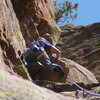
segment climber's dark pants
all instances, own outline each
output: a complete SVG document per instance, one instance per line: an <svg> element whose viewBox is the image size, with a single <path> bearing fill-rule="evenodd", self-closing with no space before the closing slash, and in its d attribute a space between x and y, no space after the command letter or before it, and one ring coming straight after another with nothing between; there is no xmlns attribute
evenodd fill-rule
<svg viewBox="0 0 100 100"><path fill-rule="evenodd" d="M33 61L35 63L36 62L40 62L43 66L47 67L51 70L52 70L59 65L56 65L58 64L52 63L51 62L46 56L41 53L39 52L41 51L35 51L37 52L33 52L32 56L29 56L25 57L25 62L26 66L30 65Z"/></svg>

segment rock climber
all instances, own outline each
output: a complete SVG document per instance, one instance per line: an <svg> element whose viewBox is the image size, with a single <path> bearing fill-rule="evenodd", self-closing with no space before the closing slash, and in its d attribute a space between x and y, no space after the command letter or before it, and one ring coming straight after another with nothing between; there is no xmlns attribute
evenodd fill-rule
<svg viewBox="0 0 100 100"><path fill-rule="evenodd" d="M21 59L25 65L26 66L30 66L33 61L34 63L38 62L44 66L46 67L53 72L57 73L57 75L61 77L64 76L64 72L60 65L54 63L50 61L49 56L49 54L54 53L55 55L55 59L59 59L60 55L60 51L54 46L49 42L43 38L41 36L39 39L31 43L23 53L21 57Z"/></svg>

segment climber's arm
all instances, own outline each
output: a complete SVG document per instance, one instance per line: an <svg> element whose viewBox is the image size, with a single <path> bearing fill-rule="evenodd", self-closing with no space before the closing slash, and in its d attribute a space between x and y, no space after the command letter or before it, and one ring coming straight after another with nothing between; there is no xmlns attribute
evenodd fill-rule
<svg viewBox="0 0 100 100"><path fill-rule="evenodd" d="M61 55L60 49L59 51L55 46L51 46L50 48L52 53L56 54L56 57L58 60Z"/></svg>

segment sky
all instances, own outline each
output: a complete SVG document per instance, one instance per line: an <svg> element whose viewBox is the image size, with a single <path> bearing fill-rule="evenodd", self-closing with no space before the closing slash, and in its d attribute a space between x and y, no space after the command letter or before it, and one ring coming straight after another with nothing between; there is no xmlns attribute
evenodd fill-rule
<svg viewBox="0 0 100 100"><path fill-rule="evenodd" d="M72 3L76 3L76 1L79 5L78 14L77 20L76 18L73 22L72 20L71 23L78 26L79 25L83 25L92 24L98 22L100 22L100 0L68 0L72 2ZM65 1L63 0L57 0L60 2Z"/></svg>

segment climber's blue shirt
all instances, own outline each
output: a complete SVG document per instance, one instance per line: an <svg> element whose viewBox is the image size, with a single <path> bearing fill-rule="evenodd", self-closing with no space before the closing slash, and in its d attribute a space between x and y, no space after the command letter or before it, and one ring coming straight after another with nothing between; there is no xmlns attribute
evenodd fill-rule
<svg viewBox="0 0 100 100"><path fill-rule="evenodd" d="M29 48L34 49L35 48L39 49L39 47L43 47L45 50L50 49L50 46L51 48L52 44L46 40L38 40L36 41L31 43L28 47Z"/></svg>
<svg viewBox="0 0 100 100"><path fill-rule="evenodd" d="M38 40L39 44L45 49L50 49L48 48L52 46L52 44L46 40Z"/></svg>
<svg viewBox="0 0 100 100"><path fill-rule="evenodd" d="M46 40L38 40L36 41L31 43L27 48L28 48L26 52L30 54L32 56L28 56L24 57L24 60L23 60L26 64L27 65L28 65L32 62L36 62L37 60L37 56L41 54L42 52L42 48L44 48L46 52L47 51L51 49L49 48L53 45ZM46 59L46 58L45 57L45 59Z"/></svg>

